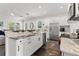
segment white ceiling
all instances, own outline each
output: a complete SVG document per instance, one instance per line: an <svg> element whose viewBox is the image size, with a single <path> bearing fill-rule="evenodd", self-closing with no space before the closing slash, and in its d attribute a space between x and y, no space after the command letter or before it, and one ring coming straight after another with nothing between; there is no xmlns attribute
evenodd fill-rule
<svg viewBox="0 0 79 59"><path fill-rule="evenodd" d="M54 17L53 16L63 15L67 13L68 5L67 3L0 3L0 17L4 17L4 18L12 15L15 16L23 16L27 15L25 16L38 17L52 17L50 16ZM13 13L14 13L14 14L13 15Z"/></svg>

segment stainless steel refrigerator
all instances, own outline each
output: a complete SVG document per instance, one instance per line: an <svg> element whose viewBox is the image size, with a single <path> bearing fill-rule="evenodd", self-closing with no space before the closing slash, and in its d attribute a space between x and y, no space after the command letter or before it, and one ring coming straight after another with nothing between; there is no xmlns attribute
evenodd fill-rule
<svg viewBox="0 0 79 59"><path fill-rule="evenodd" d="M49 39L52 40L58 40L59 38L59 31L60 31L59 27L59 23L49 23Z"/></svg>

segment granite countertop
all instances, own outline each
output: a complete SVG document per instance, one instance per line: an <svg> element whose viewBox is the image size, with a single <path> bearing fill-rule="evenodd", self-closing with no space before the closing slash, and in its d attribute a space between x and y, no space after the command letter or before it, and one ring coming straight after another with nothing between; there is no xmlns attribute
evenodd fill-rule
<svg viewBox="0 0 79 59"><path fill-rule="evenodd" d="M7 31L5 32L6 36L7 37L11 38L16 39L20 37L27 37L34 36L40 33L34 32L17 32Z"/></svg>
<svg viewBox="0 0 79 59"><path fill-rule="evenodd" d="M66 38L62 37L61 40L60 49L62 52L71 53L69 54L79 55L79 39L74 39Z"/></svg>

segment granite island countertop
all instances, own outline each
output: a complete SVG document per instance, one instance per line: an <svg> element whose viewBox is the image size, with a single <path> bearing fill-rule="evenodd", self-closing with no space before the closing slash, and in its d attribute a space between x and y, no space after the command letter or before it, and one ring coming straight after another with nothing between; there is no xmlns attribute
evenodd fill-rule
<svg viewBox="0 0 79 59"><path fill-rule="evenodd" d="M60 50L63 52L64 52L75 55L75 56L79 56L79 39L73 39L62 37L61 38Z"/></svg>
<svg viewBox="0 0 79 59"><path fill-rule="evenodd" d="M7 37L11 38L16 39L20 37L27 37L34 36L41 33L36 32L17 32L7 31L5 32L6 36Z"/></svg>

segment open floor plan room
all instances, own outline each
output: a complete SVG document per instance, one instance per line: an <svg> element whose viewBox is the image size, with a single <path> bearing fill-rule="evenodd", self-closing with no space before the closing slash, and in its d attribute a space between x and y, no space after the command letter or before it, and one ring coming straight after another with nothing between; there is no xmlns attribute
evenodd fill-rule
<svg viewBox="0 0 79 59"><path fill-rule="evenodd" d="M79 56L79 3L0 3L0 56Z"/></svg>

